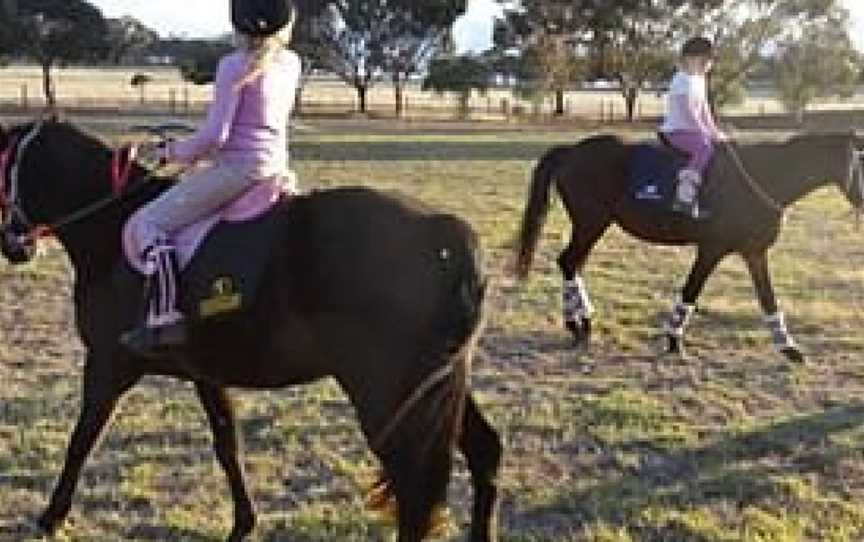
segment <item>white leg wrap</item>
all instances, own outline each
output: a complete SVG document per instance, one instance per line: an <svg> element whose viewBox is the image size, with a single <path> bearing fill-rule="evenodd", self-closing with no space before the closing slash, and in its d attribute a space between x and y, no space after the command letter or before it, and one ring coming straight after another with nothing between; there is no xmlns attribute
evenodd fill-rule
<svg viewBox="0 0 864 542"><path fill-rule="evenodd" d="M174 247L170 243L164 242L152 247L147 256L146 265L148 274L153 282L153 294L151 298L147 322L147 327L159 327L175 323L183 319L183 315L177 308L177 269L174 252Z"/></svg>
<svg viewBox="0 0 864 542"><path fill-rule="evenodd" d="M683 337L686 328L692 315L695 310L695 305L676 301L673 305L672 310L668 318L664 324L664 330L668 333L676 337Z"/></svg>
<svg viewBox="0 0 864 542"><path fill-rule="evenodd" d="M571 322L584 318L590 318L594 312L594 308L589 299L586 286L582 277L577 275L573 280L568 281L564 281L563 294L563 307L564 321Z"/></svg>
<svg viewBox="0 0 864 542"><path fill-rule="evenodd" d="M772 335L772 340L774 347L778 350L782 350L786 348L793 348L797 346L796 342L789 332L786 325L785 316L781 311L774 314L765 316L764 320Z"/></svg>

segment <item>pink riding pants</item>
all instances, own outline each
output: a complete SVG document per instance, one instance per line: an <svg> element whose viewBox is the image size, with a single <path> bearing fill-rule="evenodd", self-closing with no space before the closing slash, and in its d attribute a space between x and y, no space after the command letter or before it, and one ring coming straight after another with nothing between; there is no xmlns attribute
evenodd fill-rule
<svg viewBox="0 0 864 542"><path fill-rule="evenodd" d="M709 135L696 131L673 131L665 134L671 145L680 150L686 153L690 156L690 161L688 167L704 174L706 168L712 157L714 152L714 144L712 139Z"/></svg>

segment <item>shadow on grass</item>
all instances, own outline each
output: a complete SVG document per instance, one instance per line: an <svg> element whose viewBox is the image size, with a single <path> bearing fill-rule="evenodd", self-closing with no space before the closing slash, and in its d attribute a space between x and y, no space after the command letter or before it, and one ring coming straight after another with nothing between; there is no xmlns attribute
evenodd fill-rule
<svg viewBox="0 0 864 542"><path fill-rule="evenodd" d="M410 140L402 141L362 142L316 142L296 141L291 144L292 159L303 161L401 161L429 160L444 161L512 161L537 160L553 145L548 142L521 142L515 141L485 142L443 141L414 141Z"/></svg>
<svg viewBox="0 0 864 542"><path fill-rule="evenodd" d="M623 450L640 453L640 465L629 468L620 468L615 480L557 496L553 501L518 513L510 522L519 525L544 525L544 517L560 517L565 514L572 518L571 529L602 521L612 526L625 527L641 540L708 540L679 521L671 520L660 526L645 526L645 513L652 509L686 510L723 501L740 511L749 506L788 500L789 488L784 488L777 478L786 475L819 474L858 452L827 443L827 436L864 425L864 404L853 404L789 420L751 431L722 436L706 446L685 449L667 454L654 447L634 446L630 442L610 447L612 454Z"/></svg>

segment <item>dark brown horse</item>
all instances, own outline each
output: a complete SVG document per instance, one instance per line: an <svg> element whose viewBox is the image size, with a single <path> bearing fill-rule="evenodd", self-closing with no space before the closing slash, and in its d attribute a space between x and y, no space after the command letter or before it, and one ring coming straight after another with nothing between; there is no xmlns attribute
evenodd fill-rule
<svg viewBox="0 0 864 542"><path fill-rule="evenodd" d="M707 279L720 261L729 254L738 253L745 260L776 348L793 361L803 361L803 356L786 327L783 314L779 312L768 270L767 251L777 240L785 208L814 190L829 183L836 183L856 210L864 204L864 179L862 169L861 139L851 134L797 135L782 143L765 143L739 146L725 145L719 146L709 178L700 199L711 214L707 219L696 221L669 213L648 212L633 198L627 196L635 146L613 136L590 137L574 145L554 147L543 156L536 167L522 222L517 257L517 274L524 278L528 273L549 206L550 188L554 181L572 223L571 240L557 260L564 279L564 322L579 344L590 337L592 309L581 273L589 253L611 224L616 223L631 235L651 243L674 245L697 245L697 256L683 289L665 325L665 335L670 353L682 352L683 334L698 297Z"/></svg>
<svg viewBox="0 0 864 542"><path fill-rule="evenodd" d="M170 185L170 179L149 179L150 173L136 164L126 193L114 198L108 181L112 152L101 142L64 123L46 121L0 132L0 151L9 150L3 174L10 180L3 188L2 252L13 264L29 260L33 254L35 224L52 224L75 269L74 297L79 335L87 348L81 411L58 484L38 525L51 534L67 517L80 471L120 397L146 374L168 375L194 382L212 428L216 455L227 476L236 510L230 540L242 540L252 531L255 519L238 456L235 416L225 387L264 389L296 385L331 375L348 395L373 450L382 463L384 492L396 499L400 542L425 539L432 524L433 509L445 501L454 445L466 456L475 489L471 540L495 540L496 477L502 452L500 439L482 415L466 387L474 341L478 332L484 287L475 235L462 220L433 212L410 200L367 189L339 189L297 197L276 210L281 221L271 248L263 285L243 324L221 326L218 335L199 336L181 358L159 361L136 359L118 345L118 335L136 323L143 280L129 270L121 253L121 227L132 212Z"/></svg>

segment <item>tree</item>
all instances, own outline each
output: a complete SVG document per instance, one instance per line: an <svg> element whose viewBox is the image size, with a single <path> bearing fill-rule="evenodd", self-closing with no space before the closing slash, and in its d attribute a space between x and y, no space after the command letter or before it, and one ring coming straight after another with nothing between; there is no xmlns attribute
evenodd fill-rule
<svg viewBox="0 0 864 542"><path fill-rule="evenodd" d="M83 0L28 0L18 3L15 19L19 41L25 52L41 65L43 76L43 88L48 106L53 108L56 104L56 97L51 71L53 67L79 61L92 61L104 58L108 49L106 39L107 25L99 10Z"/></svg>
<svg viewBox="0 0 864 542"><path fill-rule="evenodd" d="M0 57L13 52L15 47L15 34L13 22L17 11L15 3L11 0L0 0Z"/></svg>
<svg viewBox="0 0 864 542"><path fill-rule="evenodd" d="M142 73L135 73L130 81L130 85L134 88L138 88L139 92L139 101L142 106L145 104L146 98L146 86L154 80L150 75Z"/></svg>
<svg viewBox="0 0 864 542"><path fill-rule="evenodd" d="M710 94L712 103L717 106L740 101L744 95L743 83L748 75L760 65L764 51L778 44L796 41L800 36L799 29L830 17L840 9L839 0L721 0L717 1L694 2L676 19L679 23L672 29L681 42L688 33L701 33L712 38L718 50L717 60L711 77Z"/></svg>
<svg viewBox="0 0 864 542"><path fill-rule="evenodd" d="M140 55L159 40L158 34L133 17L126 16L118 19L110 19L106 21L108 31L107 40L109 49L108 60L114 64L119 64L125 61L129 61L135 54Z"/></svg>
<svg viewBox="0 0 864 542"><path fill-rule="evenodd" d="M183 79L197 85L211 84L214 80L220 59L231 51L234 47L225 39L216 39L214 40L191 40L176 49L174 56L179 65Z"/></svg>
<svg viewBox="0 0 864 542"><path fill-rule="evenodd" d="M435 58L430 64L428 74L423 84L423 90L431 90L440 94L451 92L458 94L460 117L465 118L469 115L469 106L472 92L477 91L484 94L489 86L492 74L489 65L481 59L470 56L448 57Z"/></svg>
<svg viewBox="0 0 864 542"><path fill-rule="evenodd" d="M805 110L815 99L837 95L850 98L854 93L861 59L855 50L845 29L846 25L841 15L839 20L831 18L822 23L813 25L803 30L803 35L798 39L785 42L780 45L776 57L775 81L783 104L789 111L794 113L799 124L803 122Z"/></svg>
<svg viewBox="0 0 864 542"><path fill-rule="evenodd" d="M522 92L531 94L551 92L555 94L555 115L564 115L564 92L583 71L576 58L577 45L581 43L585 28L582 18L580 1L552 0L524 0L517 5L505 0L498 0L505 8L503 21L495 26L495 47L500 57L506 59L511 51L517 51L521 58L516 70Z"/></svg>
<svg viewBox="0 0 864 542"><path fill-rule="evenodd" d="M465 8L465 0L357 0L353 1L327 2L315 24L315 37L319 45L317 51L320 63L355 88L358 98L358 108L361 113L367 112L367 91L384 76L390 74L397 94L396 109L399 114L402 109L402 90L408 77L423 67L442 44L451 24Z"/></svg>

